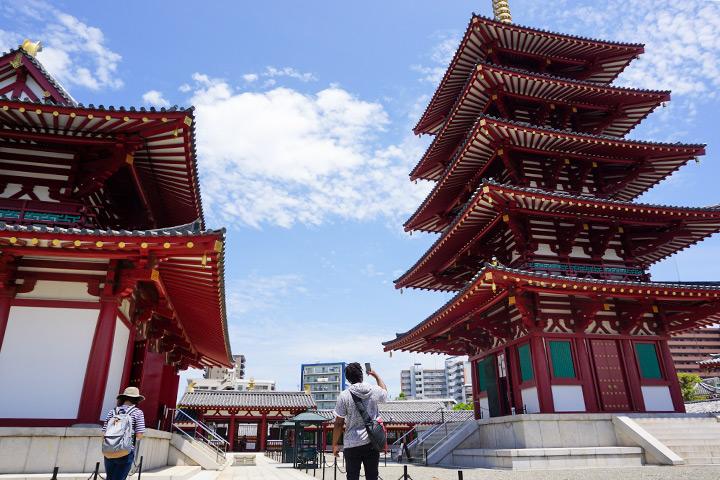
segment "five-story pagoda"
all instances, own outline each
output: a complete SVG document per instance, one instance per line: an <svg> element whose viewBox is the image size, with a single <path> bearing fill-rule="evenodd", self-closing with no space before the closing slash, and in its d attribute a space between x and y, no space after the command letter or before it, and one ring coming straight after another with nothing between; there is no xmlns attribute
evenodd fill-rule
<svg viewBox="0 0 720 480"><path fill-rule="evenodd" d="M720 288L713 285L650 282L648 267L720 230L720 207L690 208L632 203L634 199L704 151L704 145L673 144L628 140L623 137L658 106L669 99L669 92L613 87L610 83L643 49L642 45L609 42L553 33L511 24L506 2L494 2L496 20L474 15L447 72L414 131L436 136L410 176L436 182L434 189L405 225L405 229L439 233L439 238L414 266L397 280L395 286L459 292L455 297L417 326L385 343L386 350L469 355L473 365L474 404L477 416L499 416L519 412L618 412L685 411L667 341L672 333L710 323L720 318Z"/></svg>

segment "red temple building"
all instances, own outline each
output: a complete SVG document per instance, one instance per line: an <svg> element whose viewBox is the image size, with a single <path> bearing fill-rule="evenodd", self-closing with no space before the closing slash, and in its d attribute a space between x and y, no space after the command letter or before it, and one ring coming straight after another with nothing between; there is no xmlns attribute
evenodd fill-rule
<svg viewBox="0 0 720 480"><path fill-rule="evenodd" d="M7 390L0 405L0 426L65 426L98 422L114 403L116 394L127 385L138 386L146 398L142 405L148 426L156 426L164 411L175 406L179 370L195 367L230 365L223 287L223 230L205 230L198 182L192 109L129 109L78 104L34 59L39 46L26 41L22 47L0 56L0 303L0 380Z"/></svg>
<svg viewBox="0 0 720 480"><path fill-rule="evenodd" d="M525 412L684 412L684 406L668 341L672 334L718 322L720 315L720 285L651 282L649 266L720 231L720 207L692 208L637 203L632 201L692 159L704 154L704 146L631 140L624 137L656 108L671 98L669 92L621 88L610 84L643 50L643 46L571 36L510 24L508 10L496 20L474 15L444 77L414 130L435 137L410 176L435 182L433 190L405 224L406 230L438 233L438 240L396 283L396 287L458 292L452 299L418 325L384 344L386 350L469 355L473 366L473 394L476 416L499 416Z"/></svg>

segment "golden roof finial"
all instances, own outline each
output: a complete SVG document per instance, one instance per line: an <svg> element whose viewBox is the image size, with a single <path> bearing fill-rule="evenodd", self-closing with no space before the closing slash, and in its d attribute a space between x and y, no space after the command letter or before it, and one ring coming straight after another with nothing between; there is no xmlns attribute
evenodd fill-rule
<svg viewBox="0 0 720 480"><path fill-rule="evenodd" d="M507 0L493 0L493 12L495 20L499 21L503 23L511 23L512 19L510 11L509 4Z"/></svg>
<svg viewBox="0 0 720 480"><path fill-rule="evenodd" d="M25 39L21 45L21 47L26 53L32 57L35 57L39 51L42 51L42 46L40 41L35 42L31 42L29 39Z"/></svg>

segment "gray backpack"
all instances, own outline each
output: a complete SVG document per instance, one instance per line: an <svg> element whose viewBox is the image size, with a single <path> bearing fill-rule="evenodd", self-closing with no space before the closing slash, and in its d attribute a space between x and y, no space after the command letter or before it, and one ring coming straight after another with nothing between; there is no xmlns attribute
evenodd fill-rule
<svg viewBox="0 0 720 480"><path fill-rule="evenodd" d="M133 420L130 414L136 407L132 406L126 410L116 407L113 412L113 416L108 420L106 430L103 437L102 452L117 454L122 453L129 454L133 448L133 439L134 435Z"/></svg>

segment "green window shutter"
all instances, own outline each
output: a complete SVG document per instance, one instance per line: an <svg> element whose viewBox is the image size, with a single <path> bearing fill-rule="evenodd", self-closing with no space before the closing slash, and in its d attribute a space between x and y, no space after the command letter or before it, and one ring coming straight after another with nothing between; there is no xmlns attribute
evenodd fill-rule
<svg viewBox="0 0 720 480"><path fill-rule="evenodd" d="M485 373L486 372L485 363L490 359L486 358L481 360L477 362L478 378L478 392L484 392L487 388L488 380Z"/></svg>
<svg viewBox="0 0 720 480"><path fill-rule="evenodd" d="M553 373L554 378L576 378L573 361L570 341L551 341L549 342Z"/></svg>
<svg viewBox="0 0 720 480"><path fill-rule="evenodd" d="M534 379L533 370L533 366L530 349L530 345L526 343L518 347L518 354L520 365L521 374L521 378L522 382L528 381Z"/></svg>
<svg viewBox="0 0 720 480"><path fill-rule="evenodd" d="M635 348L640 369L641 378L646 379L662 379L662 374L659 363L655 344L647 343L636 343Z"/></svg>

